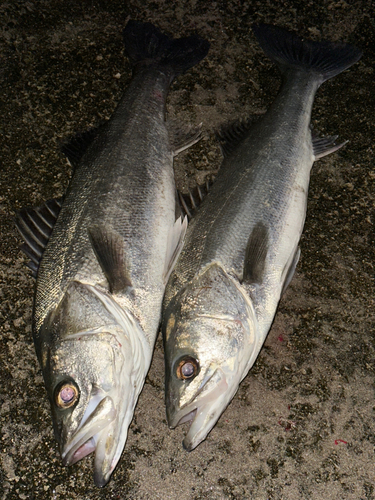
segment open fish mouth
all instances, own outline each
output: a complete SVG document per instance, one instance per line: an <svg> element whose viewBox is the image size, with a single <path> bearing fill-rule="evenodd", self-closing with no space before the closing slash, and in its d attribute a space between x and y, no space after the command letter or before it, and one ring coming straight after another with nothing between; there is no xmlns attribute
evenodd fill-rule
<svg viewBox="0 0 375 500"><path fill-rule="evenodd" d="M127 437L128 430L139 394L142 388L151 357L151 351L140 325L127 310L122 308L111 298L90 285L84 285L87 289L100 299L101 303L116 321L115 328L108 332L108 325L75 334L82 344L82 338L89 342L94 342L94 347L88 346L84 352L96 352L99 345L104 358L103 369L98 362L98 379L95 383L87 381L82 405L86 405L71 414L70 419L63 422L60 440L61 457L64 465L71 465L94 452L94 483L101 488L108 482L121 456ZM99 340L94 336L99 332L101 336ZM77 429L75 422L79 422Z"/></svg>
<svg viewBox="0 0 375 500"><path fill-rule="evenodd" d="M75 433L62 447L61 454L64 465L68 466L73 464L95 451L95 462L94 466L95 472L94 476L95 482L98 486L104 486L109 479L116 465L122 450L121 448L119 455L116 451L114 431L117 413L112 398L109 396L101 397L97 396L92 398L88 406L78 429Z"/></svg>
<svg viewBox="0 0 375 500"><path fill-rule="evenodd" d="M190 451L197 447L206 437L216 423L228 403L228 386L225 374L221 369L217 369L212 375L204 379L198 391L190 402L184 405L178 410L171 408L168 412L168 422L170 427L173 428L185 423L190 422L190 427L183 441L183 445L186 450Z"/></svg>
<svg viewBox="0 0 375 500"><path fill-rule="evenodd" d="M184 423L190 423L189 429L183 441L184 450L191 451L199 445L213 428L221 414L221 411L216 411L214 402L198 406L184 415L182 415L176 424L170 427L175 427Z"/></svg>
<svg viewBox="0 0 375 500"><path fill-rule="evenodd" d="M172 426L172 428L174 428L187 422L192 422L196 416L197 412L197 407L190 412L183 416L181 418L176 425Z"/></svg>

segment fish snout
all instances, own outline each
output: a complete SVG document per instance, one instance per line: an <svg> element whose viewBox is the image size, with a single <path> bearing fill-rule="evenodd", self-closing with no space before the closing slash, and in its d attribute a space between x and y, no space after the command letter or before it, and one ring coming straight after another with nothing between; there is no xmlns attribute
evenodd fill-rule
<svg viewBox="0 0 375 500"><path fill-rule="evenodd" d="M177 414L176 409L176 405L173 405L172 401L167 399L166 402L166 412L167 422L170 429L174 429L178 424Z"/></svg>

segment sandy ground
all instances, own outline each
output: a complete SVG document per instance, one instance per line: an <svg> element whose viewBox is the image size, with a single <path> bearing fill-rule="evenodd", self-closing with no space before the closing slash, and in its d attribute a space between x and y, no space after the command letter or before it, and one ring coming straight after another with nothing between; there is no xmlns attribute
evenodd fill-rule
<svg viewBox="0 0 375 500"><path fill-rule="evenodd" d="M318 0L301 2L285 1L131 1L13 0L0 4L1 165L0 180L1 189L0 420L0 499L177 499L181 500L220 499L294 500L301 499L375 499L374 310L374 183L373 146L375 25L370 1ZM67 469L62 466L52 429L49 407L31 337L31 319L34 282L24 265L12 217L17 210L63 194L70 176L70 168L58 149L63 138L94 125L109 117L131 77L130 66L123 53L121 31L129 17L152 22L177 37L197 32L211 41L211 51L206 60L173 83L168 102L168 118L192 124L203 123L206 138L176 160L177 185L183 190L219 167L220 153L212 131L228 119L263 113L275 97L280 81L278 72L258 47L249 26L260 21L281 24L307 37L349 41L364 49L363 59L348 71L323 85L317 94L313 114L313 127L323 135L337 134L350 141L343 150L316 163L312 173L306 224L301 243L302 255L295 277L283 298L273 326L259 358L215 428L196 450L187 454L181 445L186 428L167 429L163 399L164 374L162 346L159 338L152 365L132 423L126 448L110 483L102 491L93 486L91 457Z"/></svg>

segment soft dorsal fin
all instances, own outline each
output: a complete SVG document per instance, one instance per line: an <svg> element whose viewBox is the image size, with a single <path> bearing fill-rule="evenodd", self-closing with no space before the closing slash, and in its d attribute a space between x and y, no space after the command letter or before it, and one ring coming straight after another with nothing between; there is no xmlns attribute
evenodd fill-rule
<svg viewBox="0 0 375 500"><path fill-rule="evenodd" d="M170 143L173 152L173 156L177 155L181 152L193 145L201 140L202 136L202 123L195 127L183 128L172 121L171 123L167 123Z"/></svg>
<svg viewBox="0 0 375 500"><path fill-rule="evenodd" d="M215 134L219 142L220 147L223 157L229 156L243 139L246 135L256 119L257 118L249 117L245 119L239 119L235 121L228 124L222 126Z"/></svg>
<svg viewBox="0 0 375 500"><path fill-rule="evenodd" d="M32 276L36 278L40 262L45 248L51 235L55 223L61 208L63 198L59 198L46 201L41 207L33 208L30 207L22 210L16 215L16 226L18 230L25 242L20 249L31 259L27 266L32 272Z"/></svg>
<svg viewBox="0 0 375 500"><path fill-rule="evenodd" d="M269 232L267 227L262 222L258 222L253 229L249 237L245 253L243 276L243 281L246 283L258 284L262 283L265 268L265 264L269 246Z"/></svg>
<svg viewBox="0 0 375 500"><path fill-rule="evenodd" d="M188 193L186 194L179 192L178 193L180 203L183 213L187 216L189 220L192 218L204 199L206 197L213 182L213 177L209 176L206 179L204 184L200 185L196 185L196 187L192 189L188 189Z"/></svg>
<svg viewBox="0 0 375 500"><path fill-rule="evenodd" d="M66 142L61 146L62 153L66 156L73 168L76 168L84 154L102 129L103 125L99 126L88 130L87 131L78 133L74 135Z"/></svg>
<svg viewBox="0 0 375 500"><path fill-rule="evenodd" d="M288 262L284 271L283 276L283 285L281 295L283 295L284 294L292 279L294 275L300 256L301 252L300 247L297 247L290 264L289 262Z"/></svg>
<svg viewBox="0 0 375 500"><path fill-rule="evenodd" d="M111 228L101 226L93 226L88 229L88 232L91 244L98 261L109 283L109 288L111 293L117 293L132 285L129 272L129 265L126 258L125 247L124 241L120 234Z"/></svg>
<svg viewBox="0 0 375 500"><path fill-rule="evenodd" d="M336 146L335 142L339 136L329 136L321 138L313 135L312 140L313 148L313 152L316 160L334 152L340 149L345 145L346 145L348 141L345 141L337 145Z"/></svg>
<svg viewBox="0 0 375 500"><path fill-rule="evenodd" d="M186 233L188 222L187 216L183 217L179 217L174 224L170 230L168 235L167 246L167 251L165 263L163 277L164 275L164 283L166 284L176 262L183 247L184 239Z"/></svg>

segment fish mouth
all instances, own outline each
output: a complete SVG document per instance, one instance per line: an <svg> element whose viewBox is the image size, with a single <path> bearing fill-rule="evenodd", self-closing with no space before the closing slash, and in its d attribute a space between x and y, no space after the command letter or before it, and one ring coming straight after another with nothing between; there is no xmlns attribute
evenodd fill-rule
<svg viewBox="0 0 375 500"><path fill-rule="evenodd" d="M73 464L95 451L94 470L94 480L96 485L100 487L104 486L108 481L120 457L122 450L122 445L118 451L119 446L114 446L116 442L116 432L117 412L113 401L110 396L97 396L92 398L81 421L80 426L71 438L62 445L61 454L64 465L68 466Z"/></svg>
<svg viewBox="0 0 375 500"><path fill-rule="evenodd" d="M92 396L77 430L73 434L62 440L61 449L61 456L64 465L68 466L74 464L95 451L94 466L94 481L97 487L104 487L109 480L121 456L127 438L128 428L132 419L135 406L140 391L143 385L143 377L142 383L136 384L135 380L130 380L123 388L120 399L109 395L104 391L97 388Z"/></svg>
<svg viewBox="0 0 375 500"><path fill-rule="evenodd" d="M115 321L115 330L111 330L108 325L92 330L75 334L75 338L83 339L86 332L88 341L94 337L93 333L101 333L101 339L107 347L111 346L112 352L109 357L113 370L108 376L108 391L102 388L103 381L107 381L105 372L99 382L92 386L90 397L78 427L74 426L74 431L69 432L69 422L63 429L64 434L60 437L61 454L64 465L71 465L95 451L94 468L94 482L99 487L105 486L109 480L120 458L126 442L129 427L138 397L142 389L151 360L152 352L144 333L136 318L125 308L121 308L111 297L90 285L83 286L95 295ZM70 426L76 421L73 414ZM74 339L74 335L70 335L69 339ZM87 394L89 385L87 381Z"/></svg>
<svg viewBox="0 0 375 500"><path fill-rule="evenodd" d="M230 400L228 397L228 384L224 372L218 368L211 375L204 378L198 390L190 401L179 408L167 406L167 416L169 427L174 428L182 424L189 422L190 424L189 429L183 441L184 450L191 451L195 448L205 439L216 423Z"/></svg>

